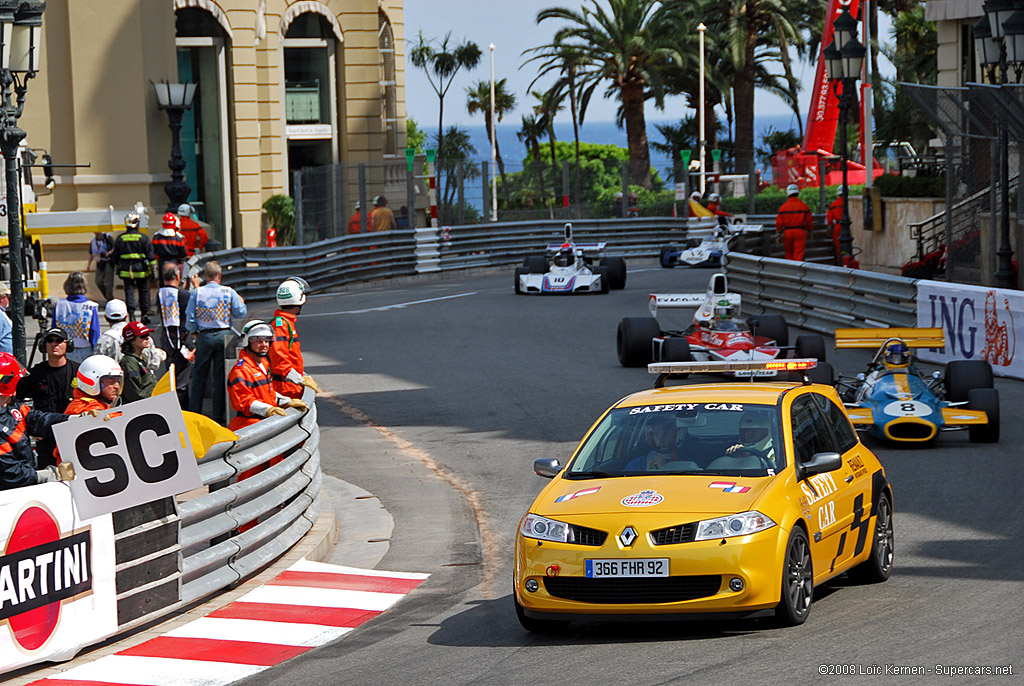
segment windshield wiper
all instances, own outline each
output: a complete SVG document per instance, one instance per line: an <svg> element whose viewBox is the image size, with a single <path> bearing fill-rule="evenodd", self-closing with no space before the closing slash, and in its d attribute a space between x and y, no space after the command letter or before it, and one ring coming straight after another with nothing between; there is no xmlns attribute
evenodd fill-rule
<svg viewBox="0 0 1024 686"><path fill-rule="evenodd" d="M580 472L570 472L565 475L565 479L580 479L603 478L612 478L620 476L622 474L615 474L603 471L582 471Z"/></svg>

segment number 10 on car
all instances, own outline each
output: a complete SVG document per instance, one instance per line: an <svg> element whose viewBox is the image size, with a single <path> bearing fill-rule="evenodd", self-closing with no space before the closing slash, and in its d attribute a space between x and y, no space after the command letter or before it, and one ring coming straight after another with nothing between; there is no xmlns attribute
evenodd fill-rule
<svg viewBox="0 0 1024 686"><path fill-rule="evenodd" d="M174 393L159 395L105 411L97 417L85 415L54 426L54 434L62 460L73 463L77 475L69 483L73 500L81 517L88 518L182 493L202 485L197 464L191 448L183 416Z"/></svg>

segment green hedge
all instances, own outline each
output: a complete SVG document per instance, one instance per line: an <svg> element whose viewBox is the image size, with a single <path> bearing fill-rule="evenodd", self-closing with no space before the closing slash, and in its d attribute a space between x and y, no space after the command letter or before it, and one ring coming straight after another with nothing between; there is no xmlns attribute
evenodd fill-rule
<svg viewBox="0 0 1024 686"><path fill-rule="evenodd" d="M915 177L884 174L875 179L875 186L879 188L882 197L931 197L940 198L945 197L945 189L946 181L944 176L934 177L915 176Z"/></svg>

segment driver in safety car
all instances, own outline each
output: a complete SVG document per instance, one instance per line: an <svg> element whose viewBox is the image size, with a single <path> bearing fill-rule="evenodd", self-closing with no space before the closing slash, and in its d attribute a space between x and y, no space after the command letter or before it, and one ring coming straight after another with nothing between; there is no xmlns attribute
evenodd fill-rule
<svg viewBox="0 0 1024 686"><path fill-rule="evenodd" d="M554 266L564 268L570 267L575 263L575 259L572 248L565 246L560 249L553 259Z"/></svg>
<svg viewBox="0 0 1024 686"><path fill-rule="evenodd" d="M766 412L748 409L740 419L737 434L737 442L726 449L726 454L716 459L708 465L707 470L763 469L774 466L775 452L770 427L770 422Z"/></svg>

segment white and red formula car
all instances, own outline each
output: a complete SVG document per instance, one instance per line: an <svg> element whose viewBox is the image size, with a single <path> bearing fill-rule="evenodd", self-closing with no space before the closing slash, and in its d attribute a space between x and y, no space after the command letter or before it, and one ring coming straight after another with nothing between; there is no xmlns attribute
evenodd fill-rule
<svg viewBox="0 0 1024 686"><path fill-rule="evenodd" d="M795 345L789 346L788 326L782 316L770 314L755 315L745 319L740 317L741 294L728 292L726 274L716 273L711 277L707 291L702 294L650 294L649 300L650 317L628 317L620 320L617 333L617 350L620 363L627 367L644 366L653 362L686 361L764 361L784 357L787 350L800 358L817 358L820 362L815 376L826 382L831 382L831 367L825 362L826 350L823 338L816 334L798 336ZM659 311L673 309L695 310L691 321L677 328L663 327L658 318ZM732 372L736 376L775 376L777 372L770 370Z"/></svg>
<svg viewBox="0 0 1024 686"><path fill-rule="evenodd" d="M575 243L572 239L572 225L566 222L563 242L548 245L545 255L533 255L525 258L523 266L516 268L514 286L515 294L557 294L606 293L624 288L626 281L626 263L623 257L605 255L606 243Z"/></svg>

